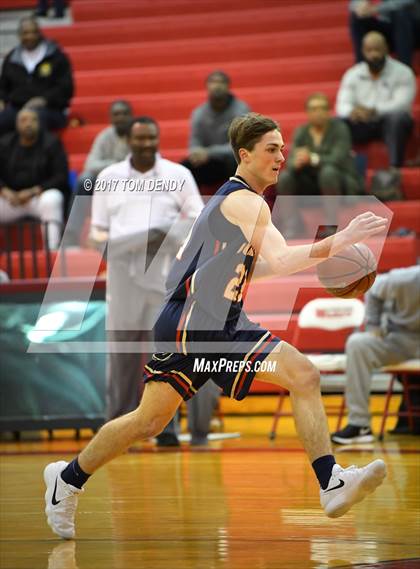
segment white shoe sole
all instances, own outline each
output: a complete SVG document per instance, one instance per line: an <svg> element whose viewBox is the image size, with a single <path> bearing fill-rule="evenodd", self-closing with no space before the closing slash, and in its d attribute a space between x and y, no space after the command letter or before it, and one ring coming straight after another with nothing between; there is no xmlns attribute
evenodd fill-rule
<svg viewBox="0 0 420 569"><path fill-rule="evenodd" d="M326 515L331 518L337 518L343 515L355 504L363 500L368 495L374 491L383 481L386 476L386 465L382 460L378 459L371 464L359 482L344 495L344 492L340 494L333 500L328 505L325 510Z"/></svg>
<svg viewBox="0 0 420 569"><path fill-rule="evenodd" d="M47 523L55 534L65 539L74 539L75 532L58 531L54 525L50 516L52 513L52 496L56 478L59 473L66 467L68 463L64 461L60 461L55 463L49 463L44 470L43 476L46 487L45 498L45 513L47 517Z"/></svg>
<svg viewBox="0 0 420 569"><path fill-rule="evenodd" d="M371 443L375 441L375 437L372 435L367 435L350 438L344 438L337 436L332 435L331 440L336 443L345 445L356 444Z"/></svg>

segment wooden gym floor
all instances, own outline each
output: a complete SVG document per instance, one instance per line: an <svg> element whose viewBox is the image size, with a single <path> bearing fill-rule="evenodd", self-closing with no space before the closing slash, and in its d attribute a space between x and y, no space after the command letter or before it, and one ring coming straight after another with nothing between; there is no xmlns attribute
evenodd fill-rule
<svg viewBox="0 0 420 569"><path fill-rule="evenodd" d="M379 490L338 521L326 518L319 507L318 488L311 468L294 433L292 419L281 419L277 441L270 442L267 437L271 422L269 417L240 417L226 416L225 431L241 431L242 438L211 443L207 449L190 450L188 444L176 451L156 450L152 443L141 444L99 471L88 483L79 503L76 541L64 542L52 534L44 518L42 470L48 462L62 458L69 460L88 440L90 432L82 432L82 440L75 442L72 432L57 432L57 438L49 442L44 432L33 434L18 443L4 441L0 443L0 568L5 569L288 569L363 567L395 569L412 569L420 567L420 490L418 437L386 435L384 442L352 448L336 447L336 459L344 466L363 464L381 456L390 469L387 480ZM377 429L378 417L372 426Z"/></svg>

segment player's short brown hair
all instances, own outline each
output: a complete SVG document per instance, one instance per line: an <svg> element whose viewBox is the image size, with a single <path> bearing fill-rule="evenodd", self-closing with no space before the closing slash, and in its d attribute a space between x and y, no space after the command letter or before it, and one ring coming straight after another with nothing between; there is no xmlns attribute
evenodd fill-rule
<svg viewBox="0 0 420 569"><path fill-rule="evenodd" d="M239 164L241 160L239 154L240 148L244 148L249 151L252 151L256 143L260 140L262 136L268 132L275 130L279 128L278 124L273 119L257 113L249 113L245 115L237 117L231 122L228 133L230 143L232 147L235 158L238 164Z"/></svg>

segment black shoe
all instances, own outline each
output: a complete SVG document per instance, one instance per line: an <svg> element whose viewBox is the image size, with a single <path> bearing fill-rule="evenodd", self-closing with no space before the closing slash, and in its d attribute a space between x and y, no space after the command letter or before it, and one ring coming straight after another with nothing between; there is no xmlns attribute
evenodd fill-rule
<svg viewBox="0 0 420 569"><path fill-rule="evenodd" d="M179 441L176 435L168 433L162 433L156 437L157 441L157 446L160 447L179 447L180 445Z"/></svg>
<svg viewBox="0 0 420 569"><path fill-rule="evenodd" d="M338 444L346 444L365 443L369 443L374 442L375 439L370 428L368 427L361 427L349 424L343 429L332 434L330 439L334 442Z"/></svg>

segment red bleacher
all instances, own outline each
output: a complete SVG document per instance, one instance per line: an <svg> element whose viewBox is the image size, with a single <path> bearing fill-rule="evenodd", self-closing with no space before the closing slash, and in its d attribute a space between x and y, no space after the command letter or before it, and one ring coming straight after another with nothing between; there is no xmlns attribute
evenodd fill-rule
<svg viewBox="0 0 420 569"><path fill-rule="evenodd" d="M35 4L33 0L0 0L0 10L14 10L27 9L34 8L34 4Z"/></svg>
<svg viewBox="0 0 420 569"><path fill-rule="evenodd" d="M40 249L36 251L37 261L38 278L44 279L50 276L54 278L63 277L69 277L73 278L82 277L90 277L95 279L97 275L103 274L106 268L106 264L97 251L90 249L70 249L61 255L55 251L50 252L51 268L52 270L50 275L47 261L47 257L44 250ZM22 275L26 279L31 279L35 278L31 250L23 251L22 261L24 266L21 268L20 254L16 251L11 252L11 263L12 269L9 274L10 280L22 279ZM7 258L6 254L0 254L0 269L8 273Z"/></svg>
<svg viewBox="0 0 420 569"><path fill-rule="evenodd" d="M48 29L48 35L59 41L64 46L108 44L111 50L114 43L118 44L134 42L140 40L153 42L164 38L168 40L188 38L220 38L259 33L291 30L295 31L345 26L347 21L347 12L344 2L331 1L323 2L316 2L316 6L308 8L308 3L299 4L298 2L284 6L277 4L249 0L244 8L232 9L230 2L213 2L219 8L206 13L205 8L197 13L191 13L187 2L172 2L173 5L185 6L185 10L167 15L158 3L138 2L142 6L149 5L150 14L146 16L138 16L109 20L93 20L77 23L69 28ZM236 50L240 59L241 44L237 43ZM116 6L123 6L125 1L121 1ZM266 50L271 51L268 42ZM147 51L143 57L147 61ZM171 59L168 51L166 59ZM196 3L191 1L190 6Z"/></svg>
<svg viewBox="0 0 420 569"><path fill-rule="evenodd" d="M286 142L291 140L293 129L306 119L303 109L306 96L316 90L323 90L334 100L341 76L353 62L348 30L348 8L346 0L285 1L278 3L255 0L234 0L228 3L212 0L204 0L198 3L191 0L159 0L153 2L126 0L117 3L111 0L73 0L72 7L75 24L67 28L46 29L46 34L60 42L71 57L74 66L77 89L71 112L86 121L86 126L68 129L64 135L65 144L70 156L70 166L79 172L95 135L107 125L109 104L116 96L132 100L136 113L153 115L161 123L161 149L164 156L176 160L184 158L189 132L189 117L192 109L205 99L204 79L214 68L222 68L232 76L234 92L248 102L253 110L270 114L279 120ZM369 167L375 167L386 162L385 145L368 145ZM415 152L413 140L409 148L409 157ZM415 107L415 118L420 119L419 105Z"/></svg>
<svg viewBox="0 0 420 569"><path fill-rule="evenodd" d="M97 21L110 19L114 20L122 18L135 18L151 16L156 16L157 14L172 15L202 13L220 12L222 8L222 4L213 0L200 0L200 2L191 2L191 0L178 0L176 3L171 0L155 0L153 3L149 2L140 2L137 0L124 0L124 2L117 2L114 0L72 0L72 6L74 19L79 22L86 21ZM233 10L260 7L264 8L275 5L275 2L248 0L229 0L228 9ZM296 0L282 0L282 6L292 6L296 5ZM309 4L314 0L300 0L299 5Z"/></svg>

